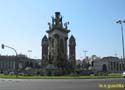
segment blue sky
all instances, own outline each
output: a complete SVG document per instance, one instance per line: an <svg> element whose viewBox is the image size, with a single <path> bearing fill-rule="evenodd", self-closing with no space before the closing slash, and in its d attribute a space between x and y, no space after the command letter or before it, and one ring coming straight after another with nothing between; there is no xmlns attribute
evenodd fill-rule
<svg viewBox="0 0 125 90"><path fill-rule="evenodd" d="M28 50L32 50L33 51L29 54L33 58L41 58L41 41L42 37L47 33L45 32L48 28L47 22L51 21L51 16L53 16L55 11L60 11L62 15L64 17L63 21L69 21L70 23L69 27L71 31L69 35L70 37L72 34L75 36L77 45L76 48L76 55L77 59L81 57L85 58L84 57L84 53L83 50L88 50L87 55L90 56L94 54L98 56L104 57L105 56L113 56L116 52L120 58L122 55L121 35L120 26L119 24L116 24L116 21L120 19L125 19L125 0L0 0L0 44L4 43L5 44L13 47L18 51L16 52L28 55L29 55L28 51ZM12 50L8 49L2 50L0 47L0 54L3 55L13 55L15 54ZM125 29L125 23L123 26L124 26Z"/></svg>

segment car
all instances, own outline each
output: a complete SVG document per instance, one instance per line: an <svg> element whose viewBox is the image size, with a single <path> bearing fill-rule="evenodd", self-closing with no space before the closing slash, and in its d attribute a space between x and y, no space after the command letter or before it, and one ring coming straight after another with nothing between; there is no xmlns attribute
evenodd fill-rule
<svg viewBox="0 0 125 90"><path fill-rule="evenodd" d="M125 72L123 72L122 75L123 78L125 78Z"/></svg>
<svg viewBox="0 0 125 90"><path fill-rule="evenodd" d="M9 72L9 75L14 75L14 72Z"/></svg>
<svg viewBox="0 0 125 90"><path fill-rule="evenodd" d="M22 72L18 74L21 76L23 76L26 75Z"/></svg>

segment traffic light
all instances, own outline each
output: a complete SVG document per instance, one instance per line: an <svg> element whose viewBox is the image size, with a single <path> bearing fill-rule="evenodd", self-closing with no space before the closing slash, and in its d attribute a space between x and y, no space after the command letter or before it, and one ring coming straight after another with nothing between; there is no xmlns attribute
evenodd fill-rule
<svg viewBox="0 0 125 90"><path fill-rule="evenodd" d="M2 44L2 49L4 49L4 44Z"/></svg>

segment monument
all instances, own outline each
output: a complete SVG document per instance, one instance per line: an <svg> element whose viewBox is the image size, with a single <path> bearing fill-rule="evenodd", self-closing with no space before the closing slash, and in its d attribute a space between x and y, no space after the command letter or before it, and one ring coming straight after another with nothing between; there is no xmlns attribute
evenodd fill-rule
<svg viewBox="0 0 125 90"><path fill-rule="evenodd" d="M53 17L52 18L52 23L49 22L48 24L49 26L49 30L45 31L48 33L48 36L45 35L42 39L42 45L41 43L42 49L42 60L41 65L42 63L42 69L46 70L45 71L45 73L53 75L64 75L74 70L75 68L76 60L75 56L76 56L75 50L76 42L74 37L72 34L71 37L69 39L69 54L68 51L67 47L68 33L71 31L68 28L68 26L69 22L67 22L63 23L62 20L62 15L61 17L60 12L55 12L55 16Z"/></svg>

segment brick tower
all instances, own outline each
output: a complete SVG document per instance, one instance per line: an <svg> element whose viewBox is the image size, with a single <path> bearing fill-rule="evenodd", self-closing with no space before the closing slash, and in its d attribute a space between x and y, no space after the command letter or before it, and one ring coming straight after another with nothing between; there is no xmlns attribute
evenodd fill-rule
<svg viewBox="0 0 125 90"><path fill-rule="evenodd" d="M42 62L41 63L42 67L45 67L47 65L48 61L48 37L47 39L46 34L42 39L42 45L41 43L42 49Z"/></svg>
<svg viewBox="0 0 125 90"><path fill-rule="evenodd" d="M75 52L76 43L75 39L73 35L72 34L69 40L69 61L71 65L72 69L75 69L76 61L76 50Z"/></svg>

